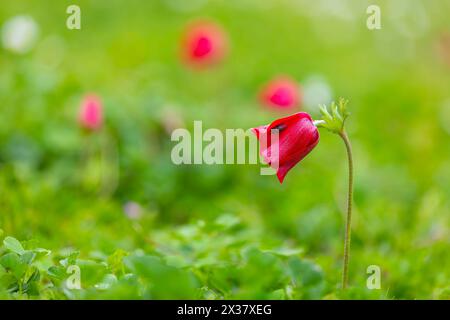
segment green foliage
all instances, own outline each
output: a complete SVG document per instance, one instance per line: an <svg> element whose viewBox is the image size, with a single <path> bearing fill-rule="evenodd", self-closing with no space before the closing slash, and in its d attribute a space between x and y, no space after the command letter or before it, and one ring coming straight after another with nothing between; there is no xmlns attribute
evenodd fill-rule
<svg viewBox="0 0 450 320"><path fill-rule="evenodd" d="M47 0L33 1L1 1L0 24L19 13L32 16L39 27L39 38L30 52L19 56L0 47L0 299L157 299L161 298L364 299L450 299L450 257L449 253L450 205L449 92L450 84L448 39L450 2L413 1L397 8L398 1L378 1L382 9L382 29L370 31L365 25L367 3L356 1L350 6L331 0L325 6L313 1L195 1L200 6L189 8L190 0L128 1L126 6L112 1L78 1L82 11L81 30L68 30L65 25L67 3ZM259 165L211 165L175 166L171 161L170 126L176 125L192 130L194 120L203 120L203 128L248 128L271 122L285 113L260 108L257 96L262 84L278 74L288 74L300 82L304 104L291 112L308 111L314 120L321 118L320 109L311 100L309 78L321 78L330 87L335 100L342 95L350 100L351 118L345 125L353 147L355 167L354 215L348 291L340 292L345 215L346 160L342 144L321 129L319 144L287 177L282 186L274 176L260 176ZM190 70L179 61L179 39L187 22L203 16L220 22L230 37L230 56L211 70ZM92 92L102 97L106 125L97 134L87 134L78 127L77 114L82 95ZM340 101L323 114L330 130L340 130L347 115ZM367 290L367 266L381 266L381 290ZM81 290L67 288L70 266L80 267ZM134 215L124 209L130 201L139 205ZM422 16L422 23L409 22L408 18Z"/></svg>
<svg viewBox="0 0 450 320"><path fill-rule="evenodd" d="M323 127L334 133L338 134L343 132L344 128L345 122L350 113L347 108L348 101L342 98L341 97L337 105L334 101L330 104L331 115L324 104L319 107L323 122L318 125L321 127Z"/></svg>
<svg viewBox="0 0 450 320"><path fill-rule="evenodd" d="M275 299L321 298L327 288L323 272L316 264L302 258L302 249L279 246L261 249L261 235L242 230L242 226L236 229L236 224L242 224L227 214L218 218L214 224L209 225L201 224L187 225L172 231L159 232L153 240L157 243L164 240L164 245L157 245L147 254L141 251L129 252L119 249L107 257L82 259L77 251L59 255L46 251L46 255L37 255L45 250L40 248L25 250L17 239L10 237L5 239L0 260L0 283L9 297L24 298L101 298L128 299L132 298L149 299L189 299L193 298L208 299L248 299L252 298ZM81 289L68 288L67 281L70 275L68 268L75 265L80 267ZM235 221L235 223L224 223L224 221Z"/></svg>
<svg viewBox="0 0 450 320"><path fill-rule="evenodd" d="M25 253L25 251L20 242L16 239L12 237L7 237L3 240L3 244L5 248L19 255L21 255Z"/></svg>
<svg viewBox="0 0 450 320"><path fill-rule="evenodd" d="M0 257L0 290L4 290L13 296L20 297L24 295L35 296L39 294L38 290L38 286L41 276L41 272L37 266L37 263L39 259L49 254L47 253L42 255L43 251L39 248L34 250L25 250L20 242L16 239L12 237L6 237L3 241L3 245L5 253Z"/></svg>

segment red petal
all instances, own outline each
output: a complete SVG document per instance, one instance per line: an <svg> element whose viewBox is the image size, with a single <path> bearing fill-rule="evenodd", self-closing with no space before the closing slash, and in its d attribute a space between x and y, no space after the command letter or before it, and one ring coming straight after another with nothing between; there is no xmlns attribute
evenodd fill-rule
<svg viewBox="0 0 450 320"><path fill-rule="evenodd" d="M253 131L251 132L254 132L257 137L257 139L260 139L260 134L265 132L266 131L268 126L266 124L265 126L261 126L254 128L250 129Z"/></svg>
<svg viewBox="0 0 450 320"><path fill-rule="evenodd" d="M307 113L301 112L290 116L275 120L268 126L263 126L253 129L260 142L260 152L266 162L273 168L277 170L277 176L280 182L282 183L287 173L311 151L317 144L319 140L319 134L317 129L314 125L310 116ZM278 143L272 140L271 133L277 129L279 130ZM262 139L267 139L267 146L261 145ZM278 154L276 149L278 146Z"/></svg>

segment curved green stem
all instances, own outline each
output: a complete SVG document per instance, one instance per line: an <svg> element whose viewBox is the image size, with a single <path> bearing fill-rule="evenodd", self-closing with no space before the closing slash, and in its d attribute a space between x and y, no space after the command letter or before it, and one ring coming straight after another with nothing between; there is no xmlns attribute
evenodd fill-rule
<svg viewBox="0 0 450 320"><path fill-rule="evenodd" d="M350 251L351 235L351 227L352 209L353 187L353 163L352 148L348 137L344 129L339 134L343 140L345 144L348 158L348 189L347 208L346 227L345 231L344 254L344 260L342 282L342 288L345 289L348 283L348 268Z"/></svg>

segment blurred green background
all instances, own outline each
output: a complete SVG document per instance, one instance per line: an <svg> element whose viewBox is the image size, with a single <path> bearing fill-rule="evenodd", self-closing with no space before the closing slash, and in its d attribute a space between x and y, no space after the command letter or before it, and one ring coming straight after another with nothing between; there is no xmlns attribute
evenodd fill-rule
<svg viewBox="0 0 450 320"><path fill-rule="evenodd" d="M0 249L0 297L41 299L64 298L162 299L171 298L325 299L346 298L371 299L450 299L449 215L450 189L450 29L448 1L287 1L232 0L86 1L3 1L0 6L0 24L17 15L32 16L38 28L37 40L28 53L19 54L0 48L0 238L13 237L21 241L24 251L7 241ZM256 97L262 85L278 74L288 74L300 83L307 99L301 109L318 118L317 102L325 90L333 98L347 97L351 113L347 127L355 152L355 205L349 291L339 291L342 264L346 181L346 156L342 142L336 136L321 130L321 141L312 153L291 171L281 186L275 176L260 176L260 165L175 166L171 161L170 127L174 125L192 129L194 120L203 120L203 128L250 128L271 122L283 114L261 108ZM220 65L202 72L189 69L179 61L179 41L187 22L204 17L220 23L230 38L230 53ZM81 98L92 91L100 96L104 104L105 126L99 133L88 135L78 128L77 113ZM69 290L64 281L69 264L81 266L81 290ZM66 8L73 3L81 7L81 30L66 29ZM366 8L372 3L381 6L381 30L368 30ZM381 290L366 289L367 266L378 265L381 270Z"/></svg>

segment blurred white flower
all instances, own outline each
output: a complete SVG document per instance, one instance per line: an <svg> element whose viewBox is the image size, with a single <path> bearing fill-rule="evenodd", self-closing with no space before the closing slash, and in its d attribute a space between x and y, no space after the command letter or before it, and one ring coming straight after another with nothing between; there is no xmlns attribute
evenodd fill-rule
<svg viewBox="0 0 450 320"><path fill-rule="evenodd" d="M12 18L5 22L2 29L2 39L3 47L11 51L16 53L23 54L29 51L34 45L36 41L38 36L39 28L37 24L32 17L25 15L20 15Z"/></svg>
<svg viewBox="0 0 450 320"><path fill-rule="evenodd" d="M332 101L333 97L332 89L323 77L318 75L314 75L306 79L303 83L301 89L303 93L303 100L305 108L311 111L318 110L318 105L323 104L328 104Z"/></svg>
<svg viewBox="0 0 450 320"><path fill-rule="evenodd" d="M142 217L142 210L141 206L137 203L132 201L130 201L126 203L125 204L123 208L126 215L129 219L136 220Z"/></svg>

